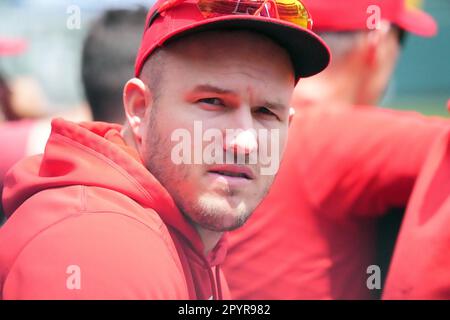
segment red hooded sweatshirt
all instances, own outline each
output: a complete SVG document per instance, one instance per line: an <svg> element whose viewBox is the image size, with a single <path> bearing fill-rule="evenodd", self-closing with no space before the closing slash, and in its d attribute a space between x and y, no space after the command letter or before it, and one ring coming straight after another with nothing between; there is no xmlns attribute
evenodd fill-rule
<svg viewBox="0 0 450 320"><path fill-rule="evenodd" d="M433 148L426 162L416 185L405 215L404 221L397 242L383 295L383 299L450 299L450 134L446 133Z"/></svg>
<svg viewBox="0 0 450 320"><path fill-rule="evenodd" d="M225 239L221 240L208 256L203 255L204 249L200 237L179 211L169 193L142 164L136 151L126 145L120 134L120 126L103 123L76 124L57 119L52 122L52 131L43 155L27 158L14 167L6 176L3 203L8 220L0 230L0 297L4 299L221 299L230 297L219 267L226 253Z"/></svg>

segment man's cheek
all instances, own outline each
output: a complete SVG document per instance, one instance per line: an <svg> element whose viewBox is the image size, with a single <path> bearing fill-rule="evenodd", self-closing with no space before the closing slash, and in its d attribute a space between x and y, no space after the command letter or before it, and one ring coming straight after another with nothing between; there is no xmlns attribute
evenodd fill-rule
<svg viewBox="0 0 450 320"><path fill-rule="evenodd" d="M260 140L259 149L259 167L260 171L259 174L263 176L275 176L279 168L282 151L284 147L281 143L283 141L280 137L280 129L273 129L264 133Z"/></svg>

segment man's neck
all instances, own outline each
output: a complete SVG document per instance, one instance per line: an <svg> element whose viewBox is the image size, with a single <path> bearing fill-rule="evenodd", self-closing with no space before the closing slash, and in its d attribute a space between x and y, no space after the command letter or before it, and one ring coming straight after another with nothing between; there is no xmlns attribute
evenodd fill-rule
<svg viewBox="0 0 450 320"><path fill-rule="evenodd" d="M137 150L138 150L137 144L134 137L133 133L129 124L126 120L122 128L121 134L123 138L128 146L133 147Z"/></svg>
<svg viewBox="0 0 450 320"><path fill-rule="evenodd" d="M223 232L212 231L207 229L205 229L197 225L195 225L195 227L204 245L204 252L205 256L207 255L214 249L221 238L223 234Z"/></svg>

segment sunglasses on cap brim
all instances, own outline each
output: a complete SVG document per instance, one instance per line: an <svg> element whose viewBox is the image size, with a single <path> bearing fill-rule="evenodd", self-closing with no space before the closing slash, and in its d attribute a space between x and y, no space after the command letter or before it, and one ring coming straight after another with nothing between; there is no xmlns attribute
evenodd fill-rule
<svg viewBox="0 0 450 320"><path fill-rule="evenodd" d="M244 15L259 16L286 21L308 30L312 30L312 19L304 4L301 1L295 0L211 0L197 0L196 3L199 10L206 19L229 15ZM152 25L156 18L166 11L184 2L186 0L168 0L157 8L151 16L147 25L147 30Z"/></svg>

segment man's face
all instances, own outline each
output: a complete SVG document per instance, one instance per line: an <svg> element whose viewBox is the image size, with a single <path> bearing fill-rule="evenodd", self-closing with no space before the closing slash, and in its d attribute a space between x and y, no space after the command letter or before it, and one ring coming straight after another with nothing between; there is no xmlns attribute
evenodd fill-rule
<svg viewBox="0 0 450 320"><path fill-rule="evenodd" d="M273 181L275 172L264 173L261 162L279 161L286 142L289 119L289 101L294 88L293 70L288 54L280 47L265 37L250 32L237 31L233 32L207 32L184 38L165 49L163 77L158 94L144 118L140 152L146 166L172 196L180 210L195 224L203 228L214 231L224 231L236 228L243 224L265 195ZM250 153L257 158L256 162L250 160ZM179 162L180 154L188 161ZM237 164L239 156L241 161Z"/></svg>

